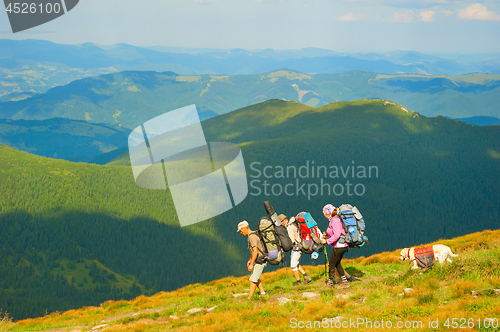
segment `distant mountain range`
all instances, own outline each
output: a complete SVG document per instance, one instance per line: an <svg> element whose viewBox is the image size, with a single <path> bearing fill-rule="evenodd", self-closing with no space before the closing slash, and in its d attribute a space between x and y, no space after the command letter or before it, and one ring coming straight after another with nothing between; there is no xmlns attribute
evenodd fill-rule
<svg viewBox="0 0 500 332"><path fill-rule="evenodd" d="M319 107L332 102L365 99L388 99L427 116L441 115L453 118L466 118L474 116L487 116L500 118L500 75L476 74L455 76L387 75L358 71L339 74L304 74L287 69L259 75L196 75L192 76L180 75L173 72L123 72L78 80L64 86L58 87L24 100L0 103L0 118L15 119L35 119L39 120L58 117L104 123L114 123L132 128L157 115L170 110L195 103L203 119L230 112L236 109L270 99L292 100L311 106Z"/></svg>
<svg viewBox="0 0 500 332"><path fill-rule="evenodd" d="M480 116L476 116L474 117L464 118L460 118L454 119L460 121L479 126L483 126L500 125L500 119L495 117Z"/></svg>
<svg viewBox="0 0 500 332"><path fill-rule="evenodd" d="M124 153L119 148L123 147L126 143L131 130L115 125L94 124L83 121L57 118L53 118L45 120L12 120L0 119L0 143L31 153L42 156L78 162L89 162L100 163L100 159L94 159L102 154L105 162L115 157L118 152Z"/></svg>
<svg viewBox="0 0 500 332"><path fill-rule="evenodd" d="M240 49L225 50L215 49L195 49L164 47L140 47L124 44L105 46L89 43L78 45L64 45L41 40L5 40L0 40L0 97L8 93L31 92L43 92L54 86L66 84L76 79L124 70L173 71L181 75L198 75L202 74L223 75L252 75L270 72L280 69L287 68L305 73L342 73L352 70L360 70L388 74L410 73L428 75L460 75L470 73L479 73L500 74L500 53L468 55L455 54L431 55L415 52L397 51L385 53L340 53L324 49L310 48L283 51L268 49L251 51Z"/></svg>
<svg viewBox="0 0 500 332"><path fill-rule="evenodd" d="M172 72L123 72L78 80L26 99L0 103L0 129L0 142L31 153L73 161L105 163L122 153L131 129L158 115L180 107L195 104L202 120L270 99L292 100L309 106L321 107L329 103L343 100L374 99L392 100L411 110L427 116L441 115L476 125L493 125L500 122L500 75L477 74L441 77L416 75L385 75L356 71L340 74L320 74L310 75L283 70L260 75L217 76L213 75L182 76Z"/></svg>

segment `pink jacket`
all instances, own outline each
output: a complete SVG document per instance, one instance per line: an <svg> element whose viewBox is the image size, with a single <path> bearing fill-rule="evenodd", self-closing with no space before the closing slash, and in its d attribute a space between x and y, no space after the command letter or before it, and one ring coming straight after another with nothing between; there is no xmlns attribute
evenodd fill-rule
<svg viewBox="0 0 500 332"><path fill-rule="evenodd" d="M348 247L347 243L342 244L338 244L337 242L339 238L342 234L346 234L343 228L339 217L334 217L330 219L329 225L326 231L327 236L328 236L327 240L327 244L331 245L335 248L339 248Z"/></svg>

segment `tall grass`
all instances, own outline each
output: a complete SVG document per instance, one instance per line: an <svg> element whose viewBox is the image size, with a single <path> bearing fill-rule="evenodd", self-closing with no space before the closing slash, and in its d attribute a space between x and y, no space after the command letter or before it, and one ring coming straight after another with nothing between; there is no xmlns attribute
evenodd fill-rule
<svg viewBox="0 0 500 332"><path fill-rule="evenodd" d="M12 319L7 312L4 312L0 311L0 332L9 331L10 329L14 324L12 321Z"/></svg>

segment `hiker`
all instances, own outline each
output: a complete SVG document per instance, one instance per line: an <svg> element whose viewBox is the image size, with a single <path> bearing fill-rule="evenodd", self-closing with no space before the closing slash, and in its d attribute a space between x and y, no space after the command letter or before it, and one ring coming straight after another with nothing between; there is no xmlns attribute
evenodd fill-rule
<svg viewBox="0 0 500 332"><path fill-rule="evenodd" d="M293 285L299 285L303 284L300 277L301 273L304 277L304 283L308 283L312 281L311 277L307 274L303 268L299 263L302 254L301 247L301 238L299 229L295 222L295 218L293 217L289 220L284 214L280 214L279 217L283 226L286 227L289 236L293 244L293 248L291 252L291 256L290 261L291 268L296 281Z"/></svg>
<svg viewBox="0 0 500 332"><path fill-rule="evenodd" d="M248 247L250 251L251 256L247 263L248 271L252 272L249 279L250 283L249 291L249 295L248 299L250 300L258 286L261 295L266 295L260 277L262 273L265 266L267 265L262 254L264 250L259 236L249 228L249 225L247 221L243 220L238 225L237 231L246 236L248 236Z"/></svg>
<svg viewBox="0 0 500 332"><path fill-rule="evenodd" d="M334 275L336 269L340 276L341 287L349 287L349 282L347 278L354 279L347 275L342 266L341 262L343 255L348 249L348 243L338 243L340 236L346 234L342 226L340 218L337 215L337 209L331 204L324 205L323 212L324 216L329 220L329 225L326 232L326 241L324 238L322 243L332 244L333 250L329 260L329 279L327 282L327 286L334 287Z"/></svg>

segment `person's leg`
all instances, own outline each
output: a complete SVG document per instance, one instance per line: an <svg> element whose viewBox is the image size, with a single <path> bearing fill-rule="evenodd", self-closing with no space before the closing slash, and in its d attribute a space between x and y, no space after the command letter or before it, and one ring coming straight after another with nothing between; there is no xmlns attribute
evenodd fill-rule
<svg viewBox="0 0 500 332"><path fill-rule="evenodd" d="M339 274L343 285L347 285L348 283L346 276L345 277L345 272L341 264L341 262L343 255L347 249L348 248L340 248L337 253L338 255L338 260L335 267Z"/></svg>
<svg viewBox="0 0 500 332"><path fill-rule="evenodd" d="M260 280L259 278L259 280L258 287L260 291L261 296L262 295L265 294L265 290L264 290L262 282Z"/></svg>
<svg viewBox="0 0 500 332"><path fill-rule="evenodd" d="M336 268L339 274L342 281L346 280L345 272L341 264L341 263L340 259L336 267Z"/></svg>
<svg viewBox="0 0 500 332"><path fill-rule="evenodd" d="M299 251L292 251L291 254L290 264L292 271L297 283L299 284L301 281L299 271L300 271L299 262L301 256L301 252Z"/></svg>
<svg viewBox="0 0 500 332"><path fill-rule="evenodd" d="M299 265L298 268L300 272L304 277L304 281L307 283L311 282L312 280L310 276L308 276L308 275L305 271L301 265Z"/></svg>
<svg viewBox="0 0 500 332"><path fill-rule="evenodd" d="M257 283L250 281L249 295L250 299L253 295L257 286Z"/></svg>
<svg viewBox="0 0 500 332"><path fill-rule="evenodd" d="M339 280L340 279L339 272L336 268L335 270L335 280ZM347 279L349 279L351 277L344 268L344 274Z"/></svg>
<svg viewBox="0 0 500 332"><path fill-rule="evenodd" d="M331 253L329 257L329 279L333 281L335 274L336 259L335 248Z"/></svg>
<svg viewBox="0 0 500 332"><path fill-rule="evenodd" d="M253 295L257 287L259 288L261 294L265 294L265 293L262 282L261 283L260 277L262 273L264 268L267 264L268 263L260 264L259 264L255 263L252 272L252 274L249 279L251 283L250 286L249 295L250 299Z"/></svg>
<svg viewBox="0 0 500 332"><path fill-rule="evenodd" d="M329 276L330 280L328 284L333 285L333 280L334 276L335 276L337 280L342 279L342 275L344 275L344 271L343 270L341 266L340 267L342 270L339 270L338 267L339 263L342 258L344 252L345 252L346 248L334 248L331 255L330 256L330 272Z"/></svg>

